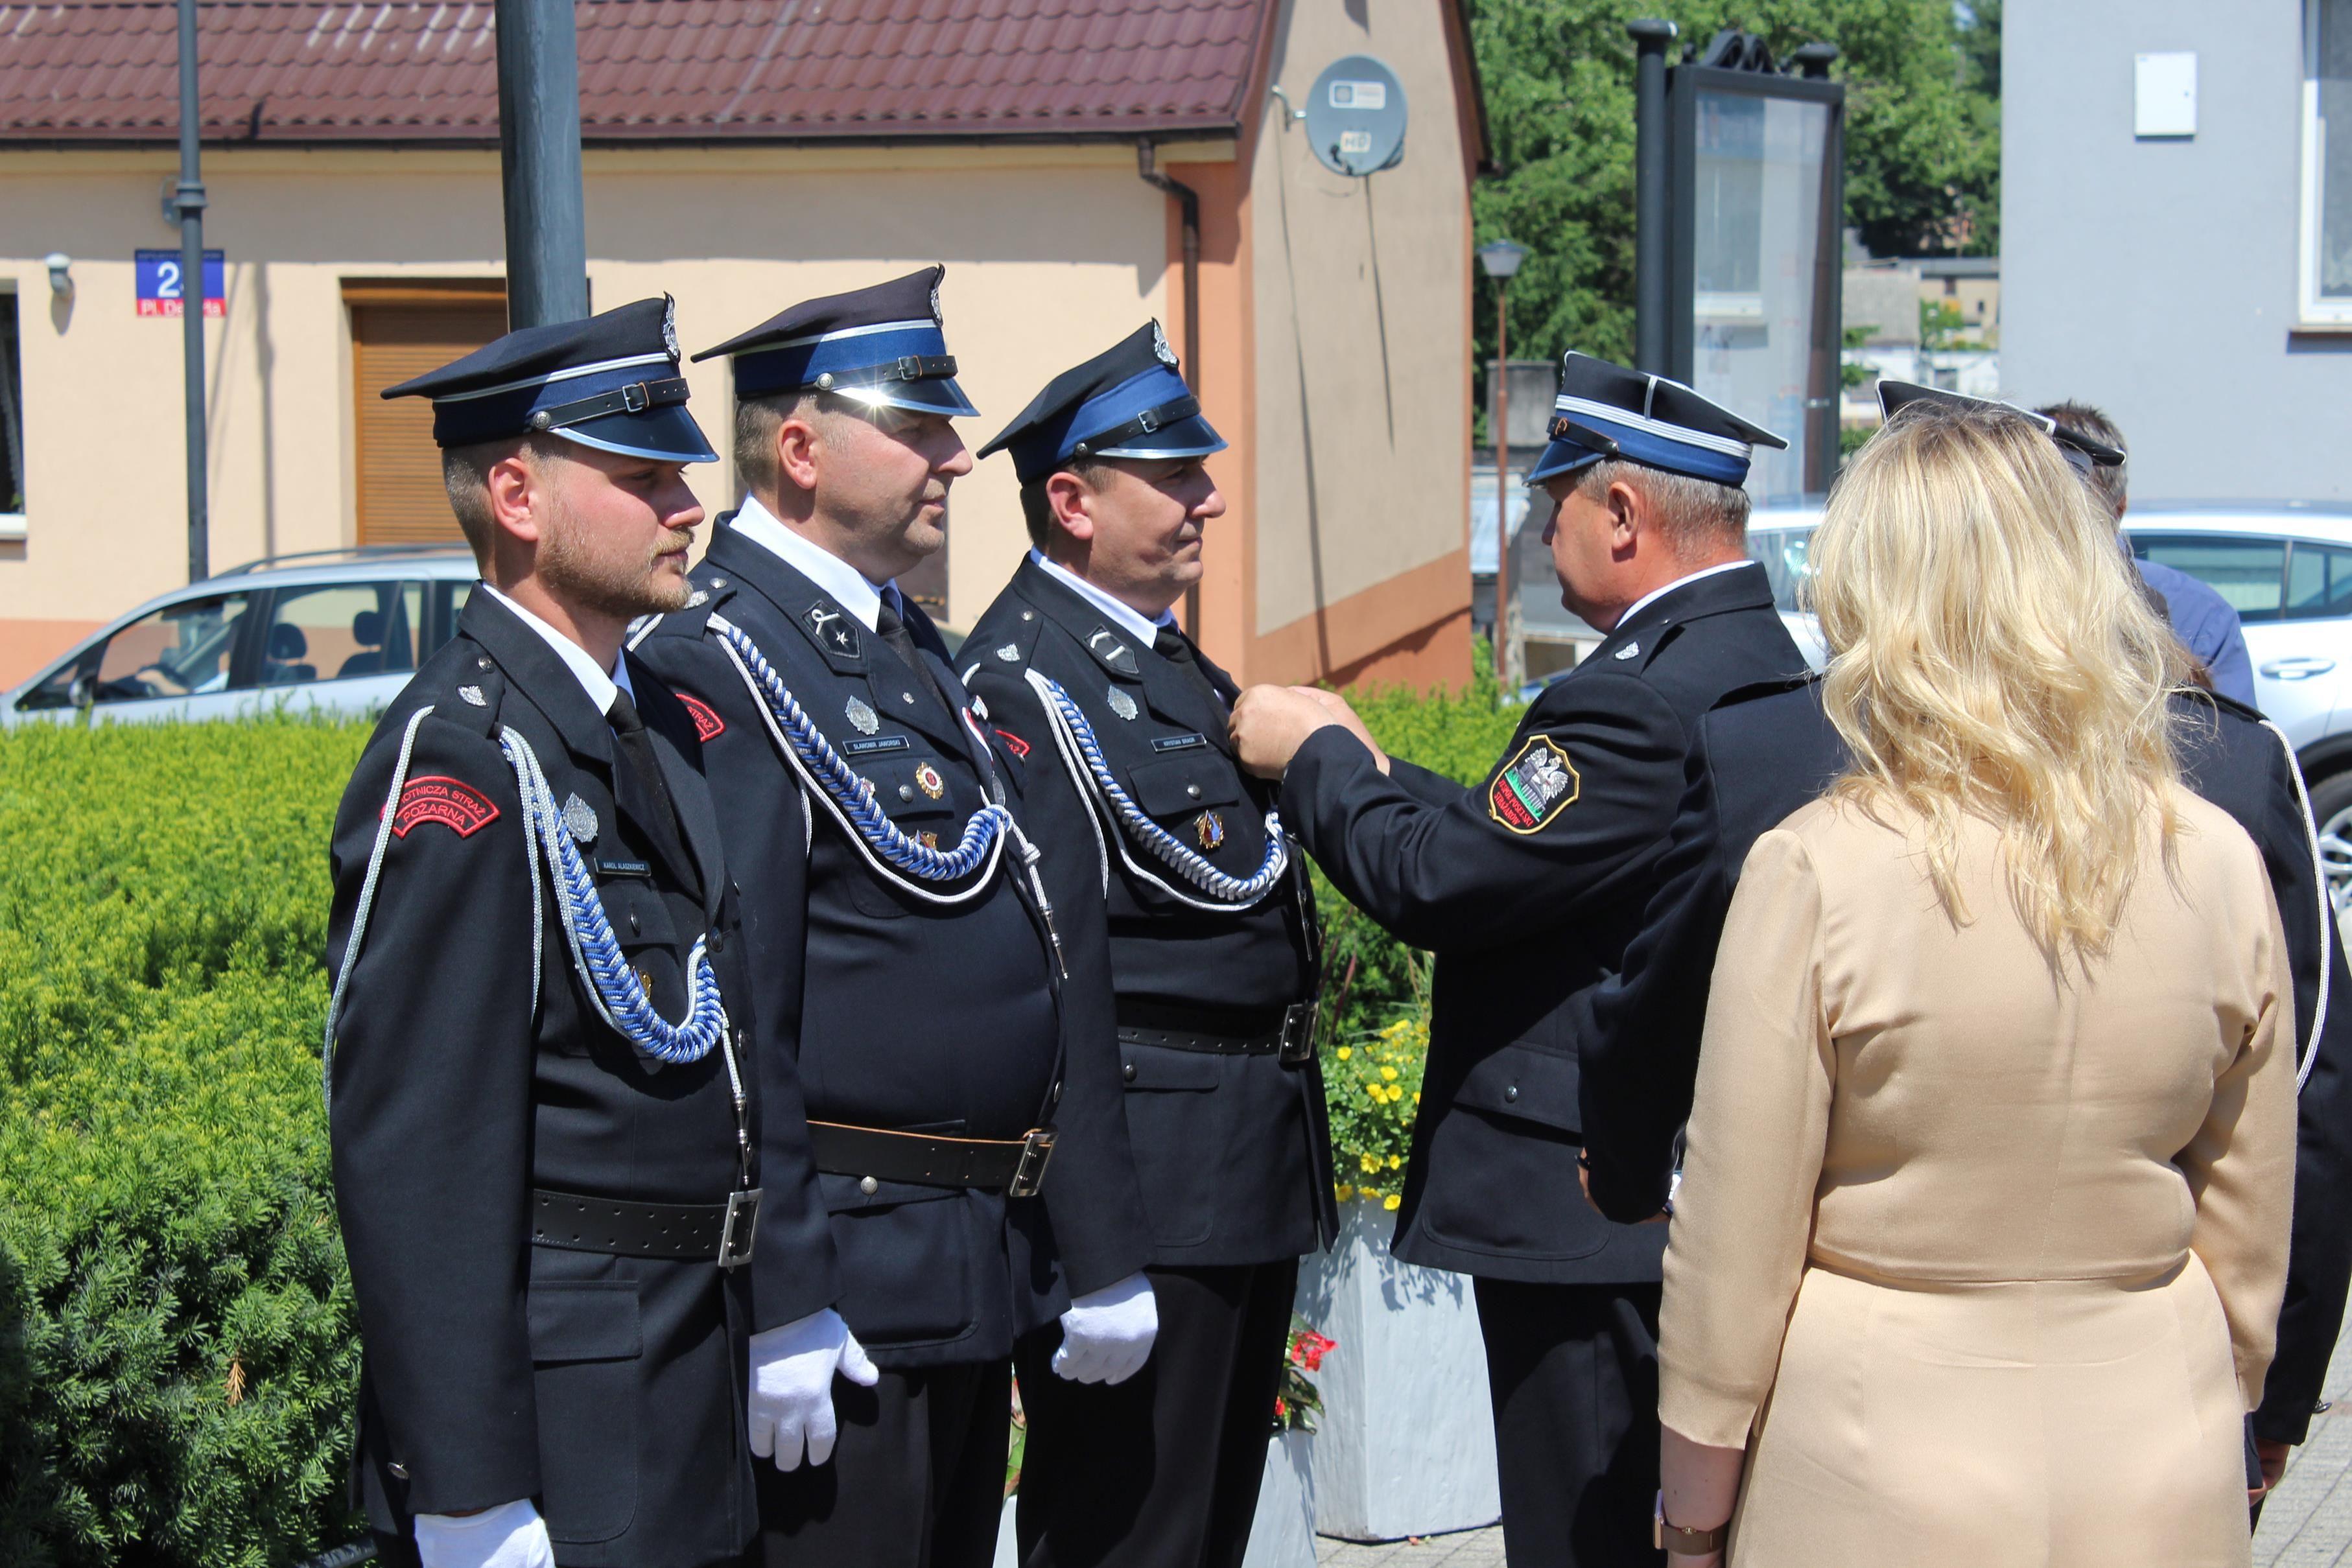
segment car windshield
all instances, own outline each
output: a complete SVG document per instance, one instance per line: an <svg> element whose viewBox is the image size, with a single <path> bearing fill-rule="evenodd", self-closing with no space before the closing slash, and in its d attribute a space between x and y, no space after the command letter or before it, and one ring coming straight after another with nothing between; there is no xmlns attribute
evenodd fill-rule
<svg viewBox="0 0 2352 1568"><path fill-rule="evenodd" d="M1801 590L1810 575L1809 552L1813 528L1751 528L1748 536L1748 555L1765 567L1771 586L1776 608L1783 612L1807 611L1810 607L1801 602Z"/></svg>

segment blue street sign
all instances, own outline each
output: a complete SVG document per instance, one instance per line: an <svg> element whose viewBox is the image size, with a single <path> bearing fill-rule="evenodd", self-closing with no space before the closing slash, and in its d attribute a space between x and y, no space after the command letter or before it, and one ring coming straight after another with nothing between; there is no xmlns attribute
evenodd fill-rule
<svg viewBox="0 0 2352 1568"><path fill-rule="evenodd" d="M176 249L142 249L134 252L137 311L139 317L182 317L185 292L181 252ZM203 273L204 314L207 317L226 316L225 263L223 251L209 249L204 252Z"/></svg>

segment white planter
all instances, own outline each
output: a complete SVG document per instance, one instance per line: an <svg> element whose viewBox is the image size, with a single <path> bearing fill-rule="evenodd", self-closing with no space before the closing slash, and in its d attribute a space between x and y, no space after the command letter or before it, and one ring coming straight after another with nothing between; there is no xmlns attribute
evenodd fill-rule
<svg viewBox="0 0 2352 1568"><path fill-rule="evenodd" d="M992 1568L1018 1568L1019 1559L1015 1525L1017 1498L1016 1494L1006 1499L1001 1514L999 1532Z"/></svg>
<svg viewBox="0 0 2352 1568"><path fill-rule="evenodd" d="M1312 1464L1312 1436L1289 1431L1271 1437L1252 1531L1242 1568L1315 1568L1316 1500Z"/></svg>
<svg viewBox="0 0 2352 1568"><path fill-rule="evenodd" d="M1470 1280L1465 1276L1400 1263L1388 1251L1394 1218L1371 1202L1342 1205L1340 1235L1331 1252L1305 1260L1297 1298L1298 1312L1319 1332L1338 1342L1315 1377L1325 1408L1309 1446L1315 1529L1323 1535L1379 1542L1481 1527L1499 1519L1499 1491L1486 1364Z"/></svg>

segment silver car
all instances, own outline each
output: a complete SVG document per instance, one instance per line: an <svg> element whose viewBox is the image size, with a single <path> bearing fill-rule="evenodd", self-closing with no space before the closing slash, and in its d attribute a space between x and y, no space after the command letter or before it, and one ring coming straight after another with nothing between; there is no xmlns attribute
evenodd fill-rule
<svg viewBox="0 0 2352 1568"><path fill-rule="evenodd" d="M0 695L0 728L32 722L79 721L85 710L95 723L222 719L280 711L366 715L390 705L420 663L447 641L479 574L470 554L441 546L328 551L257 562L157 597L92 635L23 685Z"/></svg>
<svg viewBox="0 0 2352 1568"><path fill-rule="evenodd" d="M2339 910L2352 911L2352 506L2296 503L2133 503L2123 526L2135 555L2176 568L2214 588L2241 616L2260 708L2294 745L2308 785L2331 887ZM1750 521L1749 549L1772 577L1777 601L1809 658L1818 665L1824 654L1816 628L1800 610L1799 591L1808 573L1808 550L1818 510L1759 510Z"/></svg>

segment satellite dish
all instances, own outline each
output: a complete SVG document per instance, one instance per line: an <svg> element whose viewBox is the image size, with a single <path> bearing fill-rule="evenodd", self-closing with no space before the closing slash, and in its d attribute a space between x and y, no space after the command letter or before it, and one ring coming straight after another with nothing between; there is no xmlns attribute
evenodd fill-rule
<svg viewBox="0 0 2352 1568"><path fill-rule="evenodd" d="M1349 56L1333 62L1314 81L1302 119L1316 158L1336 173L1360 178L1393 166L1402 160L1408 110L1402 84L1390 68L1370 56Z"/></svg>

